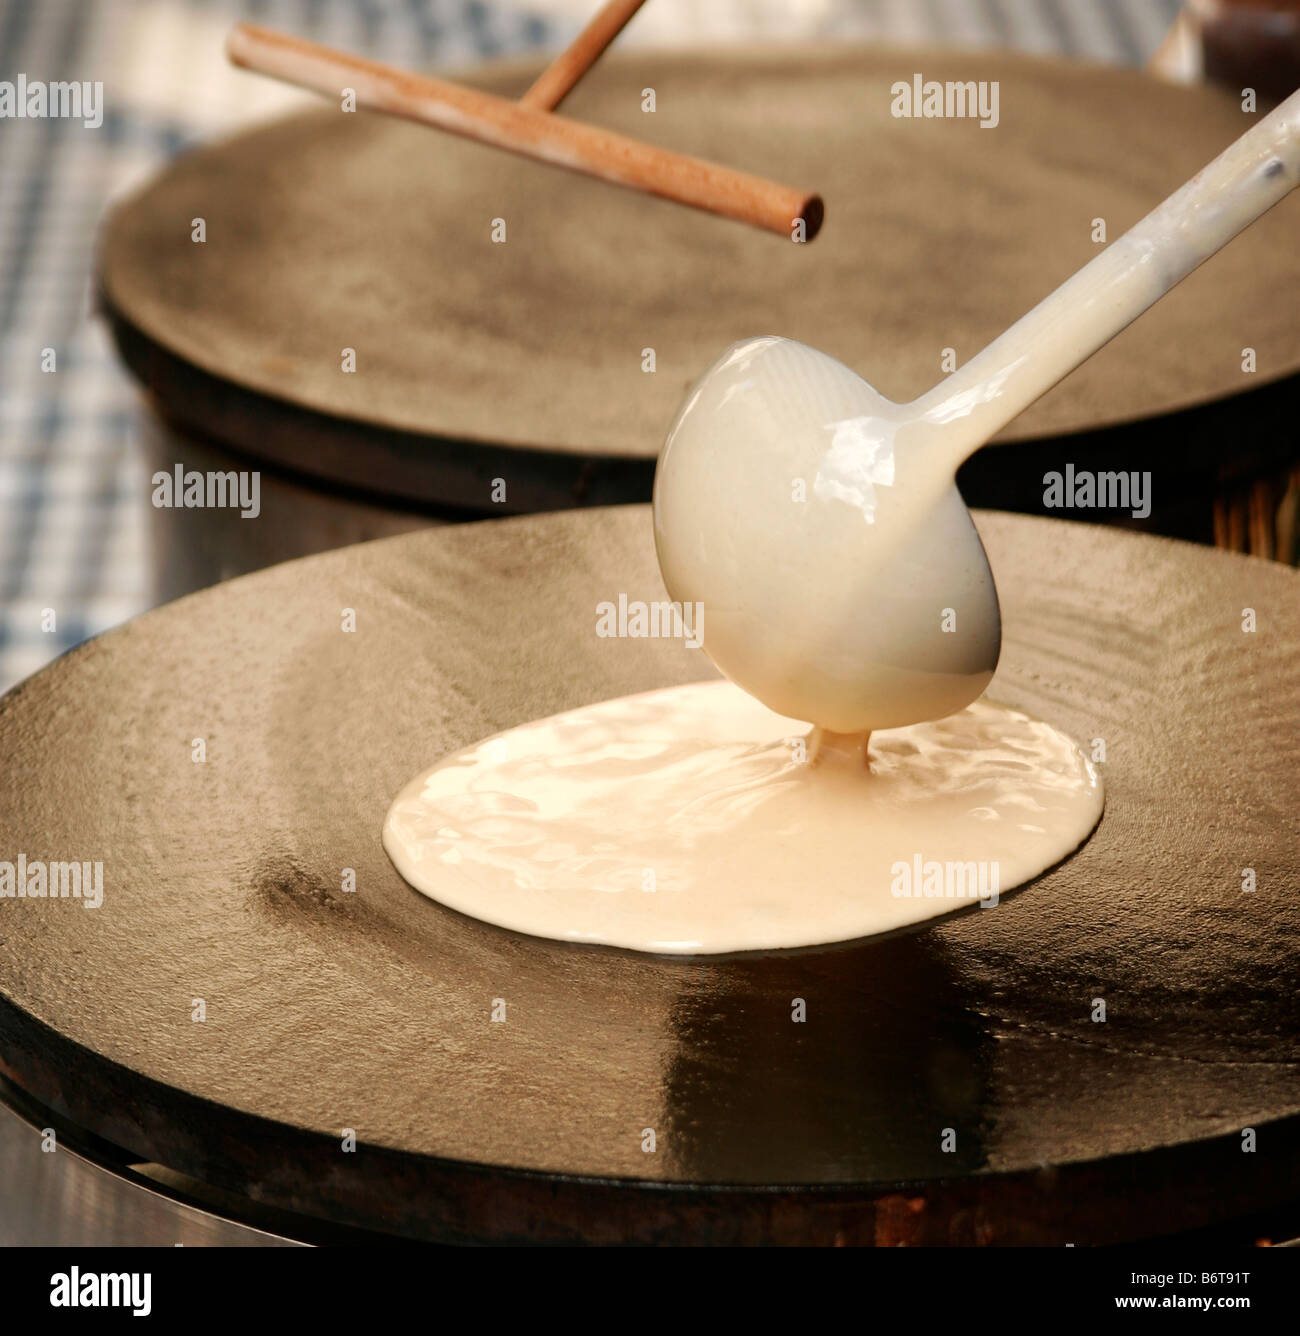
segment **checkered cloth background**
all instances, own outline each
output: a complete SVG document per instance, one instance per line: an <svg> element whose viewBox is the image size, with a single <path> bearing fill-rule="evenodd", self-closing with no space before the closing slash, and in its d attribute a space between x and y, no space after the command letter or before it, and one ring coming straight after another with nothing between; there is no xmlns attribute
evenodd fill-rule
<svg viewBox="0 0 1300 1336"><path fill-rule="evenodd" d="M95 226L108 203L184 147L301 102L305 95L227 68L221 51L224 32L235 20L249 18L396 63L433 68L463 66L481 58L557 48L573 36L599 0L0 0L0 80L102 80L106 115L98 130L68 120L0 120L0 691L74 645L144 610L150 602L146 539L149 484L137 439L135 394L90 306ZM1179 10L1176 0L656 0L651 0L618 41L660 46L748 39L844 38L971 47L994 45L1117 63L1140 64L1154 51ZM46 349L54 351L54 374L41 369Z"/></svg>

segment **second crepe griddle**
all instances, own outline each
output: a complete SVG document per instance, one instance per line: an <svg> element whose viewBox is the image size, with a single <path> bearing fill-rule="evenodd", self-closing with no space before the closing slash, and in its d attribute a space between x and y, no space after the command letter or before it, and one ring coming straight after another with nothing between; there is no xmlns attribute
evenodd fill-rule
<svg viewBox="0 0 1300 1336"><path fill-rule="evenodd" d="M707 660L678 642L597 637L599 600L662 598L647 510L634 508L446 528L293 562L179 601L71 653L0 701L0 744L12 778L0 790L4 858L103 860L104 905L0 899L0 1071L56 1116L168 1169L319 1219L427 1239L1102 1242L1218 1222L1300 1197L1300 876L1297 867L1300 606L1295 573L1267 563L1107 530L989 514L977 518L1001 592L1006 643L991 694L1105 750L1106 815L1080 852L992 910L975 909L904 935L805 951L690 960L531 939L465 918L410 890L385 858L379 832L393 794L435 758L501 729L590 702L707 676Z"/></svg>
<svg viewBox="0 0 1300 1336"><path fill-rule="evenodd" d="M1111 241L1255 122L1221 90L1170 87L1133 72L1011 55L812 47L792 51L610 56L586 76L564 111L592 123L823 192L829 212L821 236L805 246L382 116L319 108L182 157L109 219L99 260L102 297L126 357L168 415L212 438L324 479L424 503L509 511L648 497L653 458L686 387L733 340L771 332L806 341L862 372L889 398L907 399L938 381L945 348L963 362L1098 252L1095 219ZM1003 441L1069 436L1189 409L1274 383L1300 369L1300 329L1294 320L1299 202L1289 199L1008 428ZM1127 437L1122 468L1156 468L1162 501L1178 493L1192 468L1214 478L1224 455L1268 450L1276 401L1198 433L1183 422L1164 436ZM998 82L1000 123L893 117L892 83L924 79ZM509 95L528 87L533 65L481 72L481 84ZM1044 463L1036 458L1019 470L1038 492ZM1256 349L1257 373L1242 372L1242 348ZM355 349L356 373L341 370L343 349ZM193 219L206 221L206 242L192 241ZM492 242L495 219L504 220L506 242ZM655 112L642 112L644 90L655 92ZM1007 504L1004 491L969 494Z"/></svg>

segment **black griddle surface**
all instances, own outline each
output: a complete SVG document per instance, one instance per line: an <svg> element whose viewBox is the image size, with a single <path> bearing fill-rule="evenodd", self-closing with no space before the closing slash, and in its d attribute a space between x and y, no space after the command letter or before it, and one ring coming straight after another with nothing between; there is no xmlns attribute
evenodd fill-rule
<svg viewBox="0 0 1300 1336"><path fill-rule="evenodd" d="M899 53L843 43L695 52L611 51L580 82L565 115L823 194L827 225L808 247L391 117L321 105L179 156L106 218L97 265L99 294L124 357L165 416L243 453L318 479L423 506L525 511L648 499L654 459L687 387L737 337L771 332L807 342L864 373L884 395L903 403L936 383L945 346L965 362L1096 254L1095 219L1118 237L1258 120L1223 88L1174 86L1132 70L1004 52L911 51L904 64L937 81L995 81L1001 89L1001 122L989 133L968 118L906 119L891 114ZM1272 470L1273 440L1292 441L1296 385L1260 399L1266 385L1300 373L1300 331L1294 318L1300 200L1286 200L1004 429L1000 443L1084 435L1119 456L1099 467L1159 469L1161 506L1193 476L1203 497L1217 479L1222 433L1200 413L1232 400L1234 453ZM508 98L519 97L540 70L536 58L472 70L468 80ZM1241 373L1242 344L1258 350L1258 373ZM340 372L341 346L356 350L356 373ZM206 219L206 242L193 244L192 218ZM492 242L495 217L508 222L507 243ZM657 111L641 112L644 88L656 89ZM642 372L644 349L655 349L655 374ZM510 479L506 498L493 494L497 475Z"/></svg>
<svg viewBox="0 0 1300 1336"><path fill-rule="evenodd" d="M144 1158L278 1206L420 1238L771 1241L1090 1241L1167 1232L1300 1196L1300 877L1297 873L1300 603L1296 573L1266 563L1109 530L991 514L977 517L1001 591L1006 643L992 695L1106 747L1107 813L1084 850L993 911L976 910L891 938L793 953L678 960L531 939L466 919L410 891L385 858L379 832L392 795L432 759L499 729L605 698L709 676L707 661L678 642L597 638L598 601L663 597L644 507L433 530L289 563L171 604L68 655L0 701L2 858L103 860L104 905L0 899L0 1071L64 1117ZM1258 1151L1242 1153L1242 1128L1256 1128ZM791 1023L792 999L806 999L807 1022Z"/></svg>

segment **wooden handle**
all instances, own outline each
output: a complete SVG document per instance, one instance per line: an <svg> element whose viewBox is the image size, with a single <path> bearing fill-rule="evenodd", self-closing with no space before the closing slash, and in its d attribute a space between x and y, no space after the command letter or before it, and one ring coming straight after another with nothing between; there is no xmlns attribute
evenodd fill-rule
<svg viewBox="0 0 1300 1336"><path fill-rule="evenodd" d="M642 6L645 0L607 0L578 36L543 72L519 101L524 105L547 111L553 110L561 104L567 95Z"/></svg>
<svg viewBox="0 0 1300 1336"><path fill-rule="evenodd" d="M529 157L790 236L802 219L804 240L812 240L823 221L823 203L816 195L670 151L458 84L407 72L256 25L240 23L227 38L227 54L234 64L336 97L347 87L354 90L358 105L407 118Z"/></svg>

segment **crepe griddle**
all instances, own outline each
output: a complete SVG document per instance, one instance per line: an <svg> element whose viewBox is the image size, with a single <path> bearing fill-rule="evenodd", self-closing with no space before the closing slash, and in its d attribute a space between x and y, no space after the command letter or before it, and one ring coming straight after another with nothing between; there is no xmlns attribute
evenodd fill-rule
<svg viewBox="0 0 1300 1336"><path fill-rule="evenodd" d="M973 909L902 935L816 949L689 960L533 939L459 916L407 888L382 852L380 828L393 794L437 757L503 728L610 697L708 677L704 657L677 641L597 638L597 601L663 597L645 507L562 514L432 530L288 563L178 601L73 651L0 701L0 741L11 778L0 793L7 857L103 860L104 904L0 899L0 1046L3 1074L57 1115L145 1159L276 1208L421 1239L745 1242L1093 1242L1166 1232L1300 1199L1300 884L1297 868L1300 604L1295 573L1268 563L1109 530L990 513L977 518L1001 591L1006 640L992 695L1105 748L1106 815L1083 850L992 910ZM1256 1128L1258 1150L1242 1153L1242 1128ZM1241 631L1242 608L1255 608L1259 630Z"/></svg>
<svg viewBox="0 0 1300 1336"><path fill-rule="evenodd" d="M965 361L1097 253L1092 220L1103 217L1112 241L1253 123L1224 91L1164 85L1136 72L1013 55L832 47L607 57L589 72L566 105L566 114L681 151L816 188L827 198L827 226L806 246L390 118L320 107L183 156L111 216L101 243L99 285L124 357L169 417L229 446L327 481L433 505L501 512L649 499L654 456L688 385L733 340L772 332L804 341L862 371L886 396L905 401L938 381L944 348ZM1007 428L1002 442L1069 437L1068 457L1078 468L1165 468L1156 481L1162 506L1194 477L1257 471L1291 448L1294 395L1267 392L1300 368L1300 329L1293 318L1300 202L1288 200ZM893 118L891 85L916 71L931 80L998 80L1000 123ZM539 67L532 62L479 70L469 81L511 97L526 89ZM1167 430L1134 429L1102 460L1086 452L1089 434L1160 417ZM968 495L1007 503L1008 459L989 493L977 456L962 479ZM1044 462L1036 455L1012 469L1040 497ZM1189 414L1233 397L1232 415L1202 422ZM1242 348L1256 349L1258 372L1241 372ZM356 373L341 371L342 349L356 349ZM206 220L206 243L191 240L193 219ZM506 220L506 243L490 240L496 218ZM645 88L656 91L655 113L641 111ZM655 372L642 371L644 350L655 350Z"/></svg>

